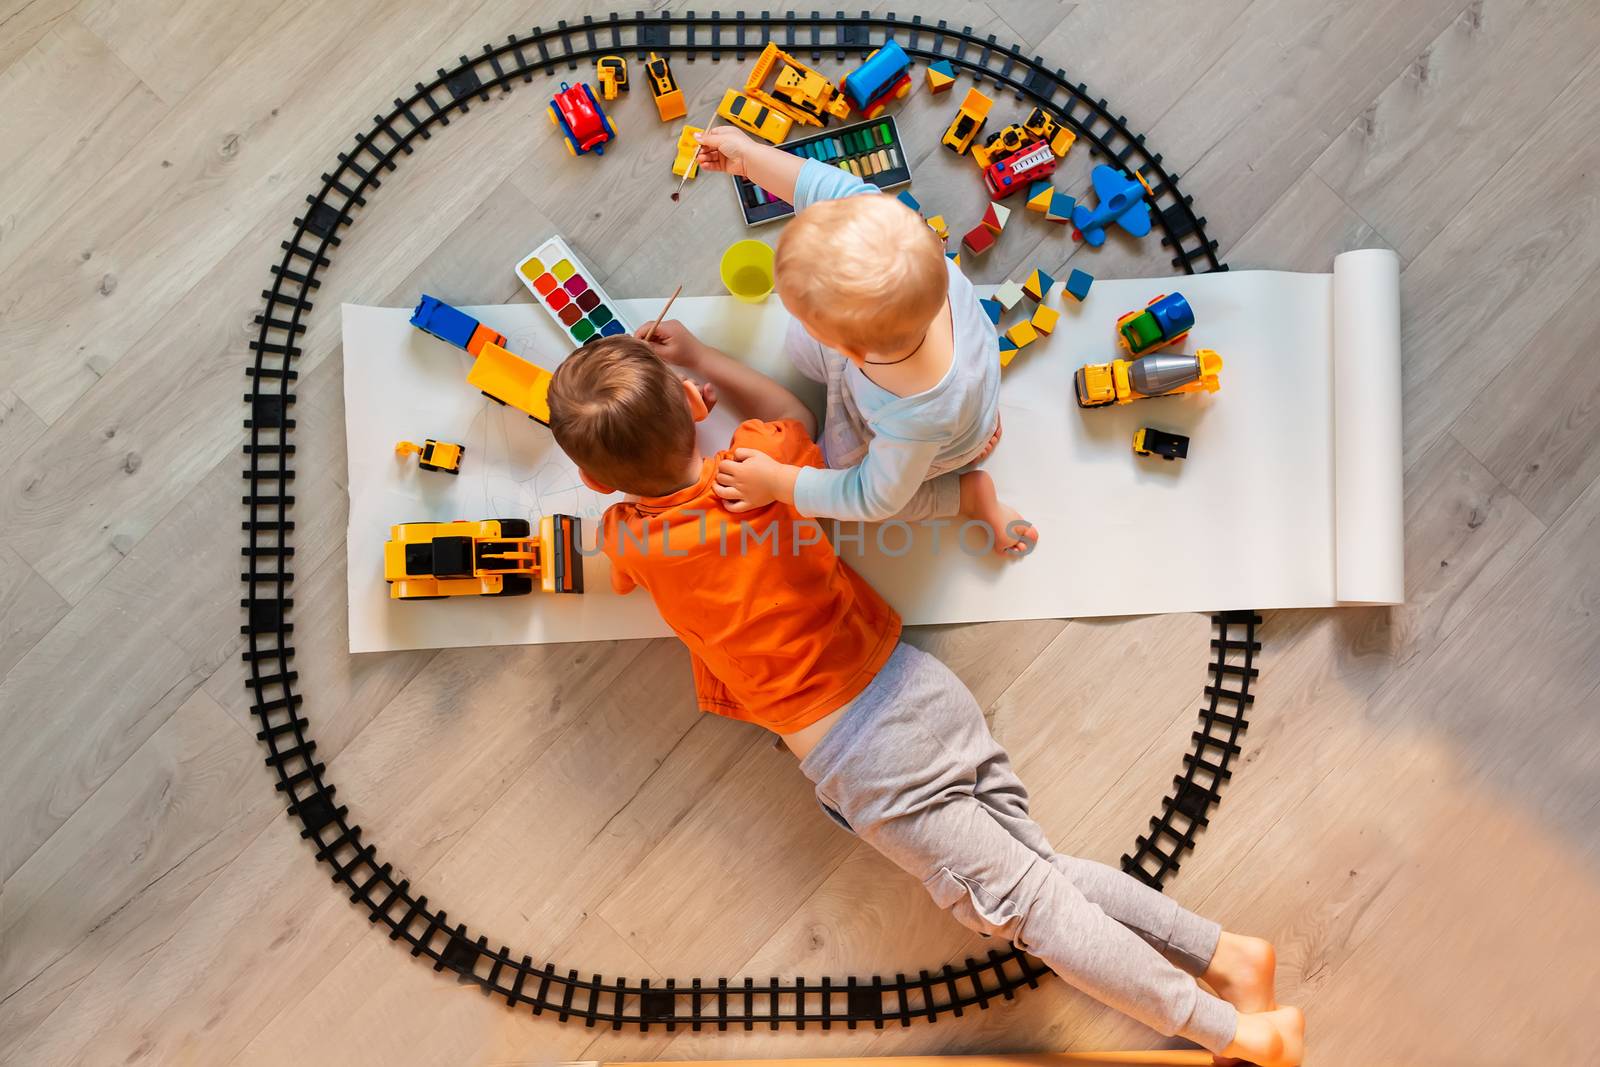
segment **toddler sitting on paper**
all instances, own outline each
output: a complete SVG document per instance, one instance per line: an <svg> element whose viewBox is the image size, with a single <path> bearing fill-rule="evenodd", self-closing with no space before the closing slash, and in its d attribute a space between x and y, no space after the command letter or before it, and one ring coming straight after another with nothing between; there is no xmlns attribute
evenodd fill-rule
<svg viewBox="0 0 1600 1067"><path fill-rule="evenodd" d="M785 463L752 449L737 450L719 471L716 491L736 513L779 500L809 517L864 521L929 519L957 515L987 524L996 552L1025 555L1038 540L1035 528L998 497L991 475L975 468L1000 441L998 337L964 274L945 258L939 239L916 213L847 172L755 142L733 127L717 127L699 135L702 167L743 176L796 206L797 215L777 244L777 291L792 318L785 351L802 374L827 386L827 405L821 442L826 469ZM708 348L680 323L669 321L659 325L651 346L666 361L695 373Z"/></svg>

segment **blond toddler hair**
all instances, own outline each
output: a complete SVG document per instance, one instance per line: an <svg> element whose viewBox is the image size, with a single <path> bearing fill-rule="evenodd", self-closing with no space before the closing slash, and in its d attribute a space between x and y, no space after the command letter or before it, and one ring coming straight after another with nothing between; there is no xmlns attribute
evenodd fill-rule
<svg viewBox="0 0 1600 1067"><path fill-rule="evenodd" d="M904 353L918 345L946 300L949 282L942 243L922 218L896 198L879 195L860 195L819 202L801 211L785 230L776 249L776 287L785 306L818 341L853 355Z"/></svg>

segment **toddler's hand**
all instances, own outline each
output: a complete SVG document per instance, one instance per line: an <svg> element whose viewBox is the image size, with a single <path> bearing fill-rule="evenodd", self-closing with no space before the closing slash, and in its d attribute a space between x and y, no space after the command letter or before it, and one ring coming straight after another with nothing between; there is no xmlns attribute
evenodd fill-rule
<svg viewBox="0 0 1600 1067"><path fill-rule="evenodd" d="M735 459L721 461L713 491L727 502L729 512L743 512L770 504L776 500L792 498L794 480L798 468L779 462L765 453L755 449L741 448L734 451Z"/></svg>
<svg viewBox="0 0 1600 1067"><path fill-rule="evenodd" d="M705 170L718 171L748 178L748 157L755 144L749 136L737 128L728 124L711 128L695 136L701 147L700 164Z"/></svg>
<svg viewBox="0 0 1600 1067"><path fill-rule="evenodd" d="M679 320L664 320L657 323L649 323L635 331L640 340L649 337L653 326L654 334L646 343L656 355L669 364L684 370L697 371L702 344L694 334Z"/></svg>

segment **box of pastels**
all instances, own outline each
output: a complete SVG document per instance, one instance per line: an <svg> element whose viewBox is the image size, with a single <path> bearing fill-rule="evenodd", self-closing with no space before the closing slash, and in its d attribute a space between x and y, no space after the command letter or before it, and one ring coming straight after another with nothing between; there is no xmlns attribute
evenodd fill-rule
<svg viewBox="0 0 1600 1067"><path fill-rule="evenodd" d="M882 189L889 189L908 184L911 179L908 160L904 156L896 123L891 115L841 127L777 145L781 150L843 169ZM746 225L757 225L792 215L794 207L744 178L734 177L734 186Z"/></svg>
<svg viewBox="0 0 1600 1067"><path fill-rule="evenodd" d="M618 314L615 304L601 287L593 274L560 237L551 237L516 265L517 277L575 343L581 344L597 336L609 336L633 331Z"/></svg>

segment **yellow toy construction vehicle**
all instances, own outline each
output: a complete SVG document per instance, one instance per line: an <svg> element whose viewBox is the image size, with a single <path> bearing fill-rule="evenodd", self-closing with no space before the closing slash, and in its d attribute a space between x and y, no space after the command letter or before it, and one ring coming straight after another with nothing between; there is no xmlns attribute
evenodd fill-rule
<svg viewBox="0 0 1600 1067"><path fill-rule="evenodd" d="M548 390L553 377L551 373L508 351L495 342L485 342L467 376L467 383L497 402L518 408L543 425L549 426Z"/></svg>
<svg viewBox="0 0 1600 1067"><path fill-rule="evenodd" d="M745 95L774 109L803 124L823 126L830 116L841 119L848 118L851 105L839 92L837 87L820 73L769 41L758 58L745 84ZM775 71L774 86L770 92L764 87L767 77Z"/></svg>
<svg viewBox="0 0 1600 1067"><path fill-rule="evenodd" d="M1203 349L1193 355L1155 354L1132 360L1116 359L1109 363L1085 365L1076 372L1075 381L1078 405L1085 408L1128 403L1138 399L1201 392L1214 393L1220 389L1219 375L1222 365L1221 356L1213 350Z"/></svg>
<svg viewBox="0 0 1600 1067"><path fill-rule="evenodd" d="M981 170L985 170L995 162L1041 139L1029 133L1021 124L1012 123L991 134L980 143L974 142L971 147L970 154Z"/></svg>
<svg viewBox="0 0 1600 1067"><path fill-rule="evenodd" d="M629 87L626 59L615 55L603 55L596 60L596 76L600 86L602 98L606 101L616 100L618 93L628 93Z"/></svg>
<svg viewBox="0 0 1600 1067"><path fill-rule="evenodd" d="M699 172L698 154L700 146L696 139L696 135L704 131L701 127L686 124L681 130L677 145L677 153L671 169L673 175L681 178L694 179Z"/></svg>
<svg viewBox="0 0 1600 1067"><path fill-rule="evenodd" d="M384 574L392 599L425 600L456 596L518 596L532 593L536 584L547 593L582 593L581 520L571 515L542 516L537 537L526 519L405 523L393 526L384 548Z"/></svg>
<svg viewBox="0 0 1600 1067"><path fill-rule="evenodd" d="M686 110L684 95L676 82L667 59L650 51L645 69L649 85L661 122L668 122L685 116Z"/></svg>
<svg viewBox="0 0 1600 1067"><path fill-rule="evenodd" d="M409 441L400 441L395 446L396 454L402 456L413 454L418 455L418 465L421 469L459 475L460 463L465 451L463 445L426 438L421 446Z"/></svg>
<svg viewBox="0 0 1600 1067"><path fill-rule="evenodd" d="M1043 108L1035 107L1023 122L1023 128L1035 138L1048 142L1051 149L1058 159L1064 157L1076 139L1076 133Z"/></svg>

